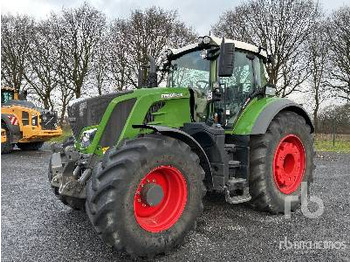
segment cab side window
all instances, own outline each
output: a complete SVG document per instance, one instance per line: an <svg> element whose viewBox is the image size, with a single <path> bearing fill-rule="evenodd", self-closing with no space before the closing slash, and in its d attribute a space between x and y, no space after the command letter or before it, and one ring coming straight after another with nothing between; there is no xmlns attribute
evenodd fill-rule
<svg viewBox="0 0 350 262"><path fill-rule="evenodd" d="M226 91L225 112L227 121L226 126L227 128L232 127L232 125L235 121L239 113L242 106L254 89L254 84L253 61L246 56L251 54L244 52L236 51L235 54L234 69L232 77L223 77L220 79L220 83L226 86Z"/></svg>

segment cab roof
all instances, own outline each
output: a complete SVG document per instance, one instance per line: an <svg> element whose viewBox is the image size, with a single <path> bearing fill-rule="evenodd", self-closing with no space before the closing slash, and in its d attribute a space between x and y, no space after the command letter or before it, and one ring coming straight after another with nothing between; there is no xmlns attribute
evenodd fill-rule
<svg viewBox="0 0 350 262"><path fill-rule="evenodd" d="M210 43L209 41L208 45L215 45L220 46L222 42L222 38L217 37L213 36L204 36L198 38L198 43L191 44L177 49L170 49L173 54L176 55L196 48L203 43L203 39L206 38L210 38ZM266 50L260 47L247 43L239 41L226 38L225 39L225 43L234 43L236 49L239 49L249 51L257 54L266 58L267 58L267 54Z"/></svg>

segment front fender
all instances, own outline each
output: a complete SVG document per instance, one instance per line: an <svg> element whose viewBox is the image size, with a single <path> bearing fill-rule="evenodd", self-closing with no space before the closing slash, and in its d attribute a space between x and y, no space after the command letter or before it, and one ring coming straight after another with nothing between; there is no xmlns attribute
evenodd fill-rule
<svg viewBox="0 0 350 262"><path fill-rule="evenodd" d="M211 182L211 184L213 183L211 173L211 165L207 155L201 145L191 136L185 132L175 128L170 128L166 126L148 125L133 125L133 128L136 128L149 129L161 134L162 135L168 136L179 140L185 143L191 147L192 151L194 151L198 156L200 160L200 164L205 172L206 174L206 180Z"/></svg>

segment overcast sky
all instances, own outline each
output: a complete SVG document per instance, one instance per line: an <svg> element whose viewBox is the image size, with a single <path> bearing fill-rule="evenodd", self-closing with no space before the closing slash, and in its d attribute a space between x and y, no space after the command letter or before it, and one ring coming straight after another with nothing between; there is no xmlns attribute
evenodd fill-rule
<svg viewBox="0 0 350 262"><path fill-rule="evenodd" d="M193 27L199 34L207 34L213 24L217 22L220 15L224 11L232 8L242 2L242 0L217 0L213 1L187 0L104 0L88 0L89 3L106 14L108 18L127 17L132 9L149 7L153 5L159 6L165 9L174 9L178 10L179 18L187 24ZM22 14L26 14L31 15L37 18L45 18L52 11L58 12L64 7L76 7L80 5L85 1L82 0L1 0L1 13ZM330 10L341 8L349 0L320 0L320 1L327 13L332 11Z"/></svg>

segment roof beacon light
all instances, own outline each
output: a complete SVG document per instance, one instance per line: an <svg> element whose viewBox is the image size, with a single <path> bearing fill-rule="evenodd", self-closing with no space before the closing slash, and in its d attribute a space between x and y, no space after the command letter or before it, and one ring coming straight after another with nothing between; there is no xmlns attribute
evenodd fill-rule
<svg viewBox="0 0 350 262"><path fill-rule="evenodd" d="M204 41L203 37L199 37L198 40L198 45L202 45L204 42Z"/></svg>
<svg viewBox="0 0 350 262"><path fill-rule="evenodd" d="M211 42L211 38L209 36L205 36L203 39L203 43L207 45Z"/></svg>

